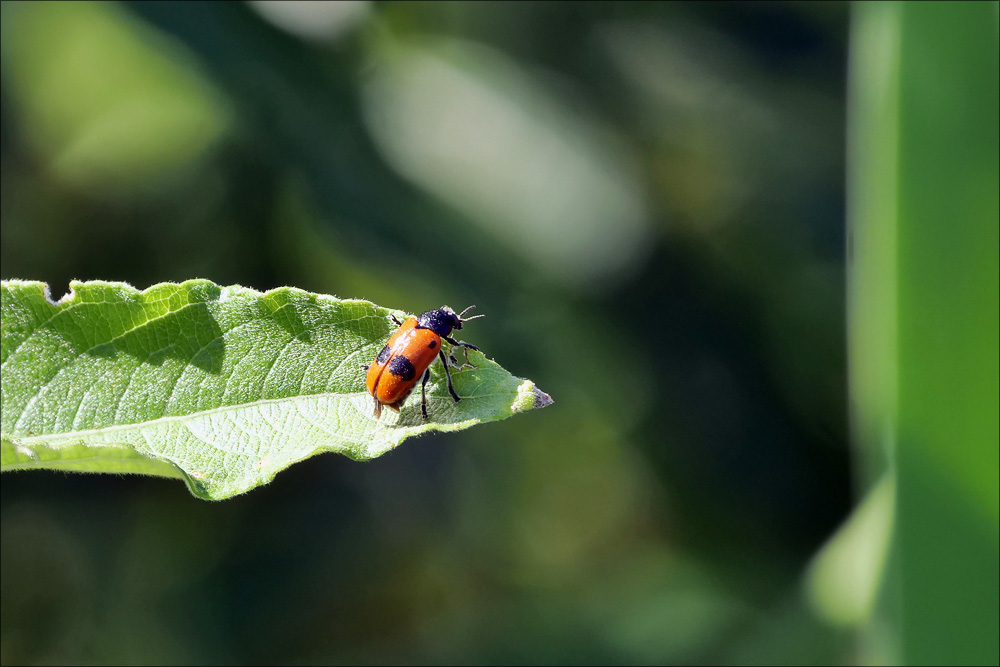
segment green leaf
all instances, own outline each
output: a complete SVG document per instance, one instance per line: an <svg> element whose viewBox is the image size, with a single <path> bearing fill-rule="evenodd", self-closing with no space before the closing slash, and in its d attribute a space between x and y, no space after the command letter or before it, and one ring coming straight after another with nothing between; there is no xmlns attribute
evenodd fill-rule
<svg viewBox="0 0 1000 667"><path fill-rule="evenodd" d="M386 409L379 420L373 417L373 400L365 388L365 369L396 326L389 315L402 314L362 300L344 300L285 287L262 293L239 286L222 287L205 280L160 284L141 291L123 283L73 282L70 293L54 303L44 282L2 281L2 438L0 470L53 469L87 472L134 473L183 478L195 495L207 499L225 499L270 481L278 471L315 454L333 450L357 460L372 459L394 448L409 437L430 431L456 431L551 403L551 398L477 352L469 353L472 366L451 371L455 388L463 400L456 404L448 394L441 364L433 364L428 390L429 421L422 420L419 401L411 399L398 414Z"/></svg>
<svg viewBox="0 0 1000 667"><path fill-rule="evenodd" d="M1000 387L1000 66L997 3L854 3L849 128L850 257L848 291L852 424L861 459L862 480L873 488L880 476L891 492L892 526L886 563L862 567L885 574L881 580L847 577L828 586L874 585L875 602L863 641L871 650L860 662L899 664L995 664L1000 663L1000 459L998 455ZM850 538L853 560L874 558L880 550ZM869 598L869 591L840 596L841 600Z"/></svg>

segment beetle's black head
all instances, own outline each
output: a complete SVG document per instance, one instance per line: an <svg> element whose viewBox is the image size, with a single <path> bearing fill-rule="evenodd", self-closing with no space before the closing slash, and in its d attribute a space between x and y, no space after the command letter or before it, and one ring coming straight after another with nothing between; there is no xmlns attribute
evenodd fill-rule
<svg viewBox="0 0 1000 667"><path fill-rule="evenodd" d="M454 330L461 330L464 322L484 316L479 315L465 319L462 316L474 306L465 309L461 314L456 314L448 305L441 308L424 312L417 319L417 327L429 329L442 337L448 336Z"/></svg>

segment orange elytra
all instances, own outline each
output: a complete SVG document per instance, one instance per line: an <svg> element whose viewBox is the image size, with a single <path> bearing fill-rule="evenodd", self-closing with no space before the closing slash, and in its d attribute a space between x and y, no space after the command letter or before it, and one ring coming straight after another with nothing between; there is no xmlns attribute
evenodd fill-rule
<svg viewBox="0 0 1000 667"><path fill-rule="evenodd" d="M427 311L415 318L411 317L401 323L392 318L400 326L381 350L372 364L368 367L366 385L374 400L374 416L379 419L383 406L398 412L422 375L422 417L428 419L426 404L426 384L430 375L429 366L437 355L444 365L449 391L455 402L461 401L453 387L447 359L441 349L441 338L456 346L479 351L478 347L449 337L452 331L462 329L465 322L484 316L478 315L467 318L462 317L475 306L470 306L457 315L448 305L441 308Z"/></svg>

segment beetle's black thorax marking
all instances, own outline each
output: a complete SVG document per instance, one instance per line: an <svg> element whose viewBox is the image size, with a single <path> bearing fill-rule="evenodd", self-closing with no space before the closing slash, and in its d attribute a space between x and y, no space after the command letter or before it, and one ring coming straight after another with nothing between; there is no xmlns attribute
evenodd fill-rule
<svg viewBox="0 0 1000 667"><path fill-rule="evenodd" d="M453 329L462 329L462 322L458 315L450 308L445 306L439 309L427 311L418 316L416 328L422 328L430 330L442 337L447 336L451 333Z"/></svg>

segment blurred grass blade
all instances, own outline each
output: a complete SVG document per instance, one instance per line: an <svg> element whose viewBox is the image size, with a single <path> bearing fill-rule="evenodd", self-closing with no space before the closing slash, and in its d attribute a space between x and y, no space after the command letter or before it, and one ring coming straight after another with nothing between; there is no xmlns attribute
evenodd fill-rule
<svg viewBox="0 0 1000 667"><path fill-rule="evenodd" d="M857 3L855 8L851 66L850 175L852 249L849 289L851 373L855 434L866 464L866 483L887 468L896 478L896 519L880 614L870 626L896 629L886 653L873 660L906 664L996 664L1000 658L1000 510L998 405L1000 401L1000 274L1000 71L997 3Z"/></svg>
<svg viewBox="0 0 1000 667"><path fill-rule="evenodd" d="M817 554L807 571L806 592L816 612L827 622L833 625L848 627L860 626L870 620L887 558L894 513L895 481L891 474L887 474L860 503L848 519Z"/></svg>
<svg viewBox="0 0 1000 667"><path fill-rule="evenodd" d="M419 400L410 400L399 415L386 410L380 421L372 418L372 400L364 387L364 369L394 328L387 309L359 300L343 300L284 287L263 294L240 286L222 287L204 280L158 284L142 292L122 283L74 282L67 297L53 303L43 282L2 282L2 470L40 469L146 474L184 478L195 496L221 500L270 481L279 470L320 452L335 451L361 461L379 456L409 437L432 430L455 431L550 403L549 397L476 352L470 358L477 367L452 372L455 388L463 400L456 405L448 395L440 364L434 364L428 390L430 421L421 420Z"/></svg>

